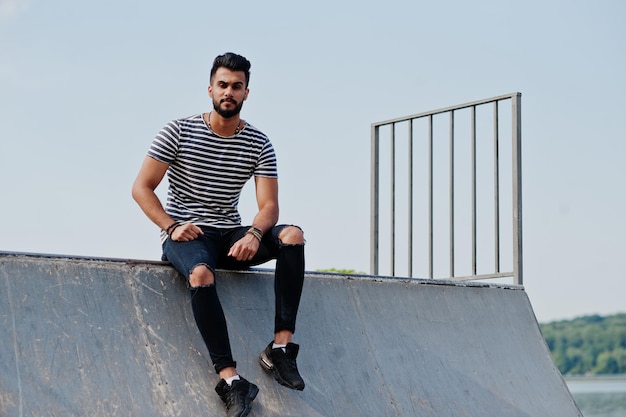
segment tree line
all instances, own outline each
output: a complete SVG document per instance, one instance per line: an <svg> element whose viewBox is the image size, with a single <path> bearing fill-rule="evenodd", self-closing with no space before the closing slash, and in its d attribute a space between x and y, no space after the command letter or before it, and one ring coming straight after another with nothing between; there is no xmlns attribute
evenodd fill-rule
<svg viewBox="0 0 626 417"><path fill-rule="evenodd" d="M586 316L573 319L540 324L540 328L550 350L556 365L563 375L626 374L626 314L617 314L605 317L597 315Z"/></svg>

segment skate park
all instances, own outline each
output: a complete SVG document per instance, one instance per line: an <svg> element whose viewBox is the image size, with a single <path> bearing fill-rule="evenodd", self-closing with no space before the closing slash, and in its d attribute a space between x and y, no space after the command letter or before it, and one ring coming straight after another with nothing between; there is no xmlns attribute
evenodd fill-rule
<svg viewBox="0 0 626 417"><path fill-rule="evenodd" d="M278 385L256 362L273 324L272 271L224 272L217 286L229 321L231 339L239 370L261 389L250 416L580 416L541 335L526 293L517 286L307 273L296 340L303 346L298 364L307 386L299 393ZM5 253L0 255L0 319L4 330L0 352L2 360L0 411L5 416L222 416L225 408L213 390L217 380L193 320L184 281L170 266L161 263Z"/></svg>
<svg viewBox="0 0 626 417"><path fill-rule="evenodd" d="M519 93L409 118L415 120L508 100L512 103L511 129L514 139L509 158L513 171L510 194L514 204L492 210L505 213L510 232L506 254L499 252L501 234L495 233L496 258L494 270L484 274L475 266L480 258L475 244L470 245L470 273L454 270L461 247L454 246L454 231L462 227L452 219L446 230L450 237L450 267L445 280L435 275L434 245L427 245L426 276L413 278L412 261L405 276L393 269L389 274L381 271L380 249L385 245L380 230L385 211L379 209L381 190L378 161L381 126L407 122L403 119L372 126L372 213L371 274L354 275L307 272L295 340L304 347L297 362L308 387L301 393L281 387L257 365L258 354L267 343L273 316L272 269L257 268L247 271L220 271L217 287L226 313L239 371L261 388L250 416L581 416L579 411L549 353L523 285L521 219L521 174L517 149L520 140ZM217 381L191 313L185 282L167 262L4 252L0 254L0 320L4 329L0 351L1 376L0 415L11 416L222 416L225 409L213 389ZM391 234L402 221L391 209ZM430 219L428 236L437 235L437 221ZM494 283L488 278L510 278L511 283ZM451 213L459 207L460 199L452 199ZM471 242L476 243L477 228L474 222ZM471 208L471 220L480 217ZM451 197L459 189L450 186ZM395 254L395 235L390 252ZM410 253L422 250L409 246Z"/></svg>

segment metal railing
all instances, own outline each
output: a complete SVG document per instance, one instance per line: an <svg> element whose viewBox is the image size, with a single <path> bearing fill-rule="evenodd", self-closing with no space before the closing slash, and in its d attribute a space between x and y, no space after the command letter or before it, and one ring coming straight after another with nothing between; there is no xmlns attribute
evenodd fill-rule
<svg viewBox="0 0 626 417"><path fill-rule="evenodd" d="M377 123L371 124L371 214L370 271L372 275L380 275L382 228L389 233L387 262L392 276L398 275L400 258L406 257L406 276L413 277L415 270L420 268L428 278L446 278L458 280L473 280L512 277L514 284L523 285L522 251L521 96L518 92ZM510 211L511 225L501 222L502 212L508 210L502 201L511 201ZM396 250L396 243L406 234L406 252L402 253ZM501 131L511 130L511 143L500 140ZM502 187L502 178L510 175L511 188ZM384 193L388 193L388 203L381 212L381 199ZM389 188L381 188L381 176L388 176ZM499 108L510 103L510 117ZM406 212L406 223L399 223L399 212ZM389 161L389 171L381 171L381 162ZM380 218L389 216L389 223L381 225ZM405 149L407 160L397 159ZM389 148L380 148L383 141L388 141ZM399 186L405 186L406 193L398 193ZM380 129L389 126L388 136ZM403 167L407 176L397 174ZM446 188L447 192L439 193L434 191ZM502 157L508 152L510 159Z"/></svg>

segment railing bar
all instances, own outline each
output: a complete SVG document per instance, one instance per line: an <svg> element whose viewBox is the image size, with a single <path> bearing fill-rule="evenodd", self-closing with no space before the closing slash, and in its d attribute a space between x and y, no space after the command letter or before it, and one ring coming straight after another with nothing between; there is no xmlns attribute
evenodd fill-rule
<svg viewBox="0 0 626 417"><path fill-rule="evenodd" d="M513 259L513 264L515 275L514 280L516 284L523 285L523 255L522 222L522 176L521 143L521 94L517 93L516 98L512 101L513 139L513 148L512 146L513 159L512 163L513 167Z"/></svg>
<svg viewBox="0 0 626 417"><path fill-rule="evenodd" d="M391 124L391 156L390 154L391 159L391 205L391 221L390 230L391 248L390 258L391 276L395 276L395 207L395 137L395 124Z"/></svg>
<svg viewBox="0 0 626 417"><path fill-rule="evenodd" d="M454 141L455 113L454 110L450 112L449 127L449 163L450 167L449 174L449 232L449 250L450 276L454 278L455 272L455 221L454 216L455 206L454 189L455 191L454 164L454 149L455 151Z"/></svg>
<svg viewBox="0 0 626 417"><path fill-rule="evenodd" d="M433 117L431 114L429 117L429 181L428 201L429 205L428 211L429 233L429 245L428 243L429 251L429 273L428 277L432 279L434 277L433 262L434 255L433 242L434 227L433 226L433 183L434 179L433 170Z"/></svg>
<svg viewBox="0 0 626 417"><path fill-rule="evenodd" d="M380 190L379 177L379 165L380 159L379 144L380 140L379 135L379 127L372 125L371 128L371 176L370 180L371 184L370 209L371 216L370 219L370 273L377 276L379 272L379 194Z"/></svg>
<svg viewBox="0 0 626 417"><path fill-rule="evenodd" d="M495 271L500 273L500 211L499 202L500 198L499 191L499 116L498 102L494 102L494 182L494 240L495 254L494 252Z"/></svg>
<svg viewBox="0 0 626 417"><path fill-rule="evenodd" d="M471 163L472 171L471 175L472 211L471 215L472 221L472 274L477 275L477 177L476 179L477 174L476 169L477 165L476 144L476 106L471 106Z"/></svg>
<svg viewBox="0 0 626 417"><path fill-rule="evenodd" d="M449 279L452 281L469 281L489 279L506 278L515 276L513 272L507 272L509 273L503 272L505 273L489 274L476 275L453 277Z"/></svg>
<svg viewBox="0 0 626 417"><path fill-rule="evenodd" d="M413 121L409 119L408 128L408 171L409 169L408 178L408 191L409 195L408 200L408 276L413 277Z"/></svg>
<svg viewBox="0 0 626 417"><path fill-rule="evenodd" d="M442 108L437 110L424 112L412 115L391 119L374 123L372 124L379 126L401 122L406 121L410 119L416 119L429 116L448 112L454 110L459 110L471 107L490 103L494 101L501 101L509 99L514 99L518 93L513 93L509 94L486 99L466 103L459 105Z"/></svg>

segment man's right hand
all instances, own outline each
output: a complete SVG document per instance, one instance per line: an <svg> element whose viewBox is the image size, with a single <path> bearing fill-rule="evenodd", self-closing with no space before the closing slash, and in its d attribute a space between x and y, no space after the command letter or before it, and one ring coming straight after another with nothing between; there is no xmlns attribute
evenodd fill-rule
<svg viewBox="0 0 626 417"><path fill-rule="evenodd" d="M199 236L204 234L201 228L191 223L186 223L188 224L183 224L175 228L173 232L170 234L170 238L174 241L179 241L183 242L197 239Z"/></svg>

